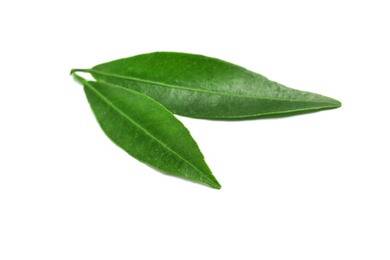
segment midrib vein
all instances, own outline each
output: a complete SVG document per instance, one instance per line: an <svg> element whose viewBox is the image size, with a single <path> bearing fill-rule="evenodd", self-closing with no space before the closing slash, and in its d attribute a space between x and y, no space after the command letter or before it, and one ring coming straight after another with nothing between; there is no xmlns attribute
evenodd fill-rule
<svg viewBox="0 0 390 260"><path fill-rule="evenodd" d="M277 100L282 101L299 102L303 102L326 103L332 103L328 101L306 100L289 99L279 98L267 97L253 96L241 95L232 93L220 92L210 91L202 89L196 89L187 87L177 86L160 82L128 76L113 74L93 69L80 70L82 71L89 72L111 77L116 78L128 80L154 85L166 87L175 89L191 91L209 94L236 97L243 98L260 99ZM323 96L318 94L310 93L312 95ZM305 91L299 91L302 92L309 93ZM300 90L295 90L298 91ZM324 97L327 98L329 97Z"/></svg>
<svg viewBox="0 0 390 260"><path fill-rule="evenodd" d="M121 115L135 125L149 136L156 141L165 148L172 153L188 164L202 175L208 179L211 183L216 183L206 175L194 165L179 154L173 150L163 142L154 136L147 130L140 125L129 117L129 116L120 109L117 107L108 99L90 84L87 82L84 83L89 86L89 88L93 90L99 97ZM122 89L128 91L130 90Z"/></svg>

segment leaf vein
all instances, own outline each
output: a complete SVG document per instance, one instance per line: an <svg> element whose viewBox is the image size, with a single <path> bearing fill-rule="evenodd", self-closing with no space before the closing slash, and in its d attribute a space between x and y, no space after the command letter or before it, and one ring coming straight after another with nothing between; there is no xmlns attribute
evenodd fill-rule
<svg viewBox="0 0 390 260"><path fill-rule="evenodd" d="M267 97L242 95L231 93L210 91L202 89L197 89L186 87L177 86L160 82L153 81L134 77L129 76L119 75L109 73L93 69L87 69L85 70L79 70L86 72L99 74L115 78L123 79L140 82L148 84L166 87L175 89L191 91L210 94L235 97L244 98L259 99L276 100L294 102L305 102L324 103L328 103L324 101L308 100L289 99L281 98ZM323 97L322 95L316 94L317 95ZM309 94L314 94L313 92ZM299 91L304 92L306 91Z"/></svg>

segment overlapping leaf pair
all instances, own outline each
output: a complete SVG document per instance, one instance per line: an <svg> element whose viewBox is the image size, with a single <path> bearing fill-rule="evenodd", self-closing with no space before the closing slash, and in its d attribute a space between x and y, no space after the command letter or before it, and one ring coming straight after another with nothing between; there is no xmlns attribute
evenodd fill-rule
<svg viewBox="0 0 390 260"><path fill-rule="evenodd" d="M289 88L239 66L217 59L199 55L167 52L156 52L113 61L95 66L91 69L75 69L71 72L78 81L83 84L88 101L100 125L109 138L133 157L164 172L203 183L217 189L222 188L207 165L201 152L187 129L172 113L197 118L220 119L243 119L290 115L340 107L341 103L335 99L312 93ZM90 73L97 81L87 81L76 74L77 71Z"/></svg>

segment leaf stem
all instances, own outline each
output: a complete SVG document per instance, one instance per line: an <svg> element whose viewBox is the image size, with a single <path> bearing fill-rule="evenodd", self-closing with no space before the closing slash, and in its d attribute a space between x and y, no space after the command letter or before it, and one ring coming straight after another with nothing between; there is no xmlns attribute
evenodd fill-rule
<svg viewBox="0 0 390 260"><path fill-rule="evenodd" d="M75 73L76 72L87 72L88 73L92 70L88 69L72 69L70 73L71 75Z"/></svg>
<svg viewBox="0 0 390 260"><path fill-rule="evenodd" d="M73 72L70 73L73 74L74 79L83 85L87 84L88 83L87 80L86 80L80 76L76 74Z"/></svg>

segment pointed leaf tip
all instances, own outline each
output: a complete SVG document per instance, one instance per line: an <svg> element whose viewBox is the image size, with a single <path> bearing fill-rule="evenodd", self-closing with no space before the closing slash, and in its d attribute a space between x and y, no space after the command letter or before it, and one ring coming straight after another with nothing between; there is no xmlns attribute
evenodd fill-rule
<svg viewBox="0 0 390 260"><path fill-rule="evenodd" d="M222 187L219 183L218 184L213 187L213 188L217 189L221 189Z"/></svg>

